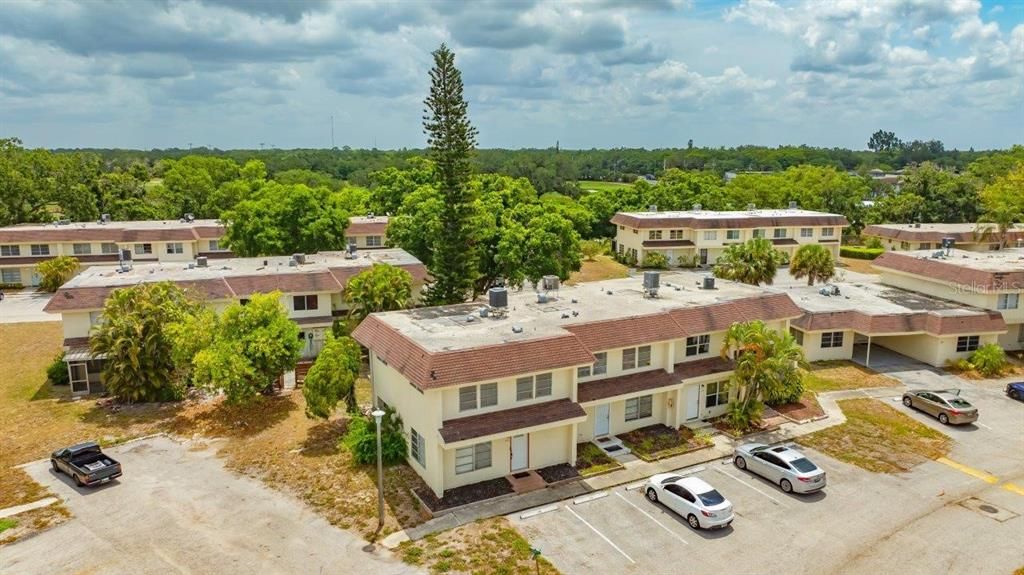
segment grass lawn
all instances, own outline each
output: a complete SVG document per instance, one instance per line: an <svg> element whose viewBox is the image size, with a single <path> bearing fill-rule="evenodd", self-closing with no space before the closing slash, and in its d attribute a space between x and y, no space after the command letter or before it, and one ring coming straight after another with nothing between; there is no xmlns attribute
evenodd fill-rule
<svg viewBox="0 0 1024 575"><path fill-rule="evenodd" d="M878 387L888 387L900 385L899 381L852 362L844 360L838 361L827 361L811 363L809 371L805 371L803 383L806 390L819 393L832 391Z"/></svg>
<svg viewBox="0 0 1024 575"><path fill-rule="evenodd" d="M404 562L426 568L432 573L456 572L489 575L531 575L537 573L550 575L559 573L543 556L539 561L539 570L532 557L529 543L502 516L479 521L426 537L422 540L400 544L398 552Z"/></svg>
<svg viewBox="0 0 1024 575"><path fill-rule="evenodd" d="M590 282L611 279L628 277L628 268L617 262L611 257L606 255L597 255L594 261L588 261L584 259L580 271L572 273L566 283L570 285L585 282Z"/></svg>
<svg viewBox="0 0 1024 575"><path fill-rule="evenodd" d="M838 402L847 418L847 422L798 438L797 442L827 454L838 459L873 472L892 473L904 472L925 461L947 455L951 442L949 437L913 419L880 401L872 399L852 399Z"/></svg>
<svg viewBox="0 0 1024 575"><path fill-rule="evenodd" d="M577 444L577 457L575 465L579 473L584 477L591 476L623 467L615 459L606 454L603 450L593 443L586 442Z"/></svg>
<svg viewBox="0 0 1024 575"><path fill-rule="evenodd" d="M580 180L577 183L580 188L586 191L605 191L610 190L612 191L631 188L632 184L627 183L586 180Z"/></svg>
<svg viewBox="0 0 1024 575"><path fill-rule="evenodd" d="M17 521L13 519L9 518L0 519L0 533L16 526L17 525Z"/></svg>
<svg viewBox="0 0 1024 575"><path fill-rule="evenodd" d="M848 270L860 273L877 275L879 273L871 264L871 260L866 260L839 256L839 262L842 267L837 267L837 271L844 270Z"/></svg>

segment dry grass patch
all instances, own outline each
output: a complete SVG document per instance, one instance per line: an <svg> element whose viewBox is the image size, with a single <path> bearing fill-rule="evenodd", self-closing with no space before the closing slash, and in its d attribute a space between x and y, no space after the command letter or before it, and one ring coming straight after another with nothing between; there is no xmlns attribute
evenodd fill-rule
<svg viewBox="0 0 1024 575"><path fill-rule="evenodd" d="M406 563L423 567L434 573L470 573L482 575L531 575L538 572L532 556L529 542L502 517L474 522L442 533L429 536L419 541L402 543L398 549L398 553ZM546 575L558 574L558 570L541 556L539 560L540 573Z"/></svg>
<svg viewBox="0 0 1024 575"><path fill-rule="evenodd" d="M871 260L867 260L847 257L840 257L839 262L843 269L860 273L876 275L880 273L871 264Z"/></svg>
<svg viewBox="0 0 1024 575"><path fill-rule="evenodd" d="M877 400L871 399L852 399L837 402L848 420L844 423L798 438L797 442L825 453L838 459L873 472L892 473L904 472L921 463L947 455L952 440L942 433L920 423L897 410Z"/></svg>
<svg viewBox="0 0 1024 575"><path fill-rule="evenodd" d="M61 504L57 503L49 506L21 513L15 516L0 520L0 522L7 522L8 528L4 529L0 523L0 545L10 544L31 534L45 530L65 522L71 517L71 513Z"/></svg>
<svg viewBox="0 0 1024 575"><path fill-rule="evenodd" d="M893 378L881 374L871 369L849 361L843 360L839 361L827 361L811 363L809 371L804 372L804 386L806 390L818 393L833 391L866 388L899 386L900 382Z"/></svg>
<svg viewBox="0 0 1024 575"><path fill-rule="evenodd" d="M587 282L628 277L628 268L614 260L612 257L605 255L597 255L594 261L583 260L580 271L572 273L566 283L570 285Z"/></svg>

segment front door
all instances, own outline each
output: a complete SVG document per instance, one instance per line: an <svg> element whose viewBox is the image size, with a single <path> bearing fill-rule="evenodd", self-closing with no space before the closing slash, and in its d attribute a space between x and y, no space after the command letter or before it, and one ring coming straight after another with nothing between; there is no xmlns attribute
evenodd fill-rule
<svg viewBox="0 0 1024 575"><path fill-rule="evenodd" d="M708 261L708 250L704 248L699 250L699 265L707 265Z"/></svg>
<svg viewBox="0 0 1024 575"><path fill-rule="evenodd" d="M698 419L699 415L699 408L700 386L696 385L691 385L686 388L686 420L690 421Z"/></svg>
<svg viewBox="0 0 1024 575"><path fill-rule="evenodd" d="M529 464L528 459L528 436L525 434L513 436L511 440L511 463L510 467L512 472L520 471L528 468Z"/></svg>
<svg viewBox="0 0 1024 575"><path fill-rule="evenodd" d="M594 433L595 437L600 437L610 434L610 407L608 403L603 405L600 405L595 408L595 426Z"/></svg>

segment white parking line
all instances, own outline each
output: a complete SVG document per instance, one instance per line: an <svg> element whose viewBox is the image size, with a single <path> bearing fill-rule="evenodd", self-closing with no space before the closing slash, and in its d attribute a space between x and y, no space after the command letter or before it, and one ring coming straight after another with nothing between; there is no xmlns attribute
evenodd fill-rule
<svg viewBox="0 0 1024 575"><path fill-rule="evenodd" d="M619 493L616 491L616 495L625 502L650 519L663 529L669 533L678 540L684 544L689 544L683 538L652 516L635 504L631 502Z"/></svg>
<svg viewBox="0 0 1024 575"><path fill-rule="evenodd" d="M767 498L776 504L782 506L782 502L769 495L763 491L752 485L733 475L718 468L713 468L720 473L729 477L734 480L751 489L759 493Z"/></svg>
<svg viewBox="0 0 1024 575"><path fill-rule="evenodd" d="M989 426L982 423L976 421L975 424L988 430L991 430L994 429Z"/></svg>
<svg viewBox="0 0 1024 575"><path fill-rule="evenodd" d="M578 519L628 560L632 563L636 563L632 558L607 537L579 515L569 506L565 506L564 508L574 515Z"/></svg>

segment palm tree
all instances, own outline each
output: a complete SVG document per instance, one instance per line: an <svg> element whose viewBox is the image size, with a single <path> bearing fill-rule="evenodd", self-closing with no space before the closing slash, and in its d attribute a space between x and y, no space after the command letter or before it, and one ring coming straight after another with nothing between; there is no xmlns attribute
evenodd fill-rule
<svg viewBox="0 0 1024 575"><path fill-rule="evenodd" d="M730 418L733 426L742 429L758 420L763 400L772 403L796 400L803 392L801 368L807 366L803 350L791 335L770 328L760 320L747 322L734 324L728 329L721 348L722 358L733 357L735 364L731 384L738 389L736 399L730 403Z"/></svg>
<svg viewBox="0 0 1024 575"><path fill-rule="evenodd" d="M37 270L41 277L40 286L41 289L48 292L54 292L77 272L79 265L79 260L71 256L59 256L42 262L37 265Z"/></svg>
<svg viewBox="0 0 1024 575"><path fill-rule="evenodd" d="M717 277L753 285L772 284L778 268L786 262L785 254L775 249L771 241L764 238L754 238L742 244L730 245L717 260L712 272Z"/></svg>
<svg viewBox="0 0 1024 575"><path fill-rule="evenodd" d="M797 250L790 263L790 272L797 280L807 276L807 282L809 286L813 286L815 282L828 282L835 274L835 263L831 251L823 246L816 244L808 244L802 246Z"/></svg>
<svg viewBox="0 0 1024 575"><path fill-rule="evenodd" d="M992 242L998 243L1000 249L1007 247L1008 231L1016 226L1015 220L1019 216L1015 209L1008 205L998 205L991 208L981 216L981 220L976 225L974 232L974 240L979 243Z"/></svg>

